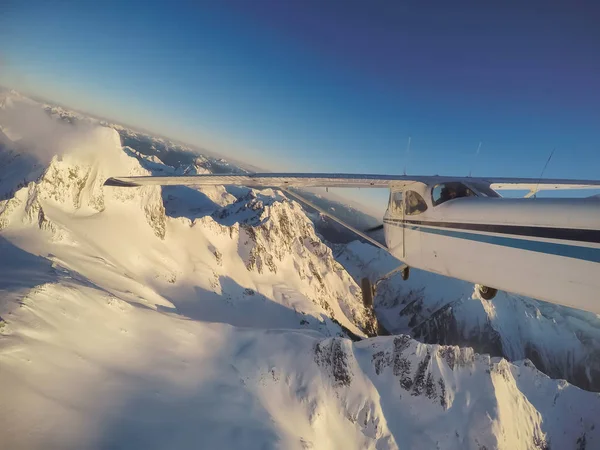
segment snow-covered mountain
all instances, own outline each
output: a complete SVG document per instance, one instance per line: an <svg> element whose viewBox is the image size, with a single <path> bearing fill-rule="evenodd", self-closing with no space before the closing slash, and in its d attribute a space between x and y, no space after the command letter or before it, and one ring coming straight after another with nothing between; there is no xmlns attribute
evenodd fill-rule
<svg viewBox="0 0 600 450"><path fill-rule="evenodd" d="M475 292L473 284L435 274L412 269L410 279L403 282L399 274L383 281L377 286L377 294L374 300L378 318L385 328L393 333L406 333L424 342L473 347L477 352L504 357L512 361L529 358L539 370L555 378L563 378L582 388L600 392L600 317L594 314L503 292L499 292L493 300L483 300ZM355 242L336 250L337 259L358 281L361 276L368 276L374 281L397 266L399 262L389 254L366 244Z"/></svg>
<svg viewBox="0 0 600 450"><path fill-rule="evenodd" d="M20 98L4 94L0 116L0 326L0 442L3 448L254 448L491 449L594 448L600 444L600 430L595 428L600 412L600 395L545 376L528 359L512 364L503 359L476 354L472 349L418 342L405 335L366 338L378 330L373 312L363 306L354 277L390 264L375 253L371 264L364 264L371 250L358 242L336 248L337 260L301 207L279 191L232 188L149 187L125 189L102 186L107 176L211 171L210 158L198 156L174 168L163 163L160 156L123 145L116 129L78 119L66 124L45 116L50 122L30 135L20 122L5 121ZM401 306L381 302L378 311L387 329L413 331L409 316L396 320L392 313Z"/></svg>

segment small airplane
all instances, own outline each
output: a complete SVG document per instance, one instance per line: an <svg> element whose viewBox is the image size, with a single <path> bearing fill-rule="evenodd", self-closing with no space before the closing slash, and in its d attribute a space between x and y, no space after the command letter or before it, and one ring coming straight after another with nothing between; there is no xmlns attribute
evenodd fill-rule
<svg viewBox="0 0 600 450"><path fill-rule="evenodd" d="M492 299L501 290L600 314L600 198L536 198L536 193L543 190L582 189L600 189L600 180L582 180L424 176L347 174L276 173L123 177L108 178L105 186L135 187L149 185L240 185L256 188L277 188L326 215L371 243L388 251L404 264L381 278L378 282L398 272L407 280L411 267L440 274L474 283L482 299ZM380 226L361 231L340 220L291 189L304 187L387 188L390 192L388 206ZM372 304L374 289L368 279L363 279L361 285L364 302ZM497 190L525 190L529 193L523 198L502 198ZM380 243L366 233L383 228L386 245Z"/></svg>

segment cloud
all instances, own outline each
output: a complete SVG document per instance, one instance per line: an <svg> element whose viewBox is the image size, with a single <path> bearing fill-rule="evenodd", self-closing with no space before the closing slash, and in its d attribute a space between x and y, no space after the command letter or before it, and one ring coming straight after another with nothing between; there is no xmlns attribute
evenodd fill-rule
<svg viewBox="0 0 600 450"><path fill-rule="evenodd" d="M13 91L0 94L0 131L14 143L14 150L32 155L42 162L48 162L53 156L62 154L66 149L72 150L75 143L87 136L92 128L90 125L81 123L73 124L54 119L42 109L40 105Z"/></svg>

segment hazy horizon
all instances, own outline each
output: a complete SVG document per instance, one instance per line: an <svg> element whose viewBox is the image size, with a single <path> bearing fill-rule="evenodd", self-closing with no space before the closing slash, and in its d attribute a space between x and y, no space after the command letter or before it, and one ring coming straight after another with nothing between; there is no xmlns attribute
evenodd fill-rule
<svg viewBox="0 0 600 450"><path fill-rule="evenodd" d="M545 177L595 179L600 169L600 148L595 135L600 118L600 32L596 26L600 10L595 4L562 5L532 2L522 5L485 5L473 2L420 4L389 2L331 1L281 2L265 0L249 3L244 1L183 3L147 2L144 8L111 0L102 4L64 0L50 3L36 0L23 4L13 3L0 14L0 83L135 128L142 129L272 171L388 173L538 177L550 153L556 149ZM385 195L364 190L349 194L364 203L385 204Z"/></svg>
<svg viewBox="0 0 600 450"><path fill-rule="evenodd" d="M86 111L73 108L68 105L58 103L49 98L45 98L14 89L10 87L0 85L0 91L4 90L13 91L27 98L53 106L68 110L84 116L105 122L111 125L116 125L138 133L146 134L155 138L165 139L175 144L182 145L192 151L204 156L215 158L221 158L237 166L246 170L262 172L264 171L269 172L269 170L256 166L248 161L241 161L225 154L218 153L209 149L186 142L170 136L165 136L151 130L141 128L117 121L109 117L98 116ZM327 190L323 188L309 188L306 190L322 195L334 201L356 208L362 212L379 220L381 216L380 208L374 207L352 198L349 194L343 195L344 189L339 190L341 195L336 194L335 189ZM32 128L37 125L31 124ZM115 176L120 175L115 172Z"/></svg>

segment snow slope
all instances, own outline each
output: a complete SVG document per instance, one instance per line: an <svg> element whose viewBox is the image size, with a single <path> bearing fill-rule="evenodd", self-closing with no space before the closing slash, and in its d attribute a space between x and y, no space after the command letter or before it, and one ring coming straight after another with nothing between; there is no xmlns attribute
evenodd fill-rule
<svg viewBox="0 0 600 450"><path fill-rule="evenodd" d="M5 193L0 208L0 446L12 449L153 448L418 449L488 449L593 448L600 445L600 432L595 427L600 411L600 396L543 375L527 360L514 364L464 348L419 343L406 336L377 337L354 342L346 337L372 335L377 327L373 315L361 304L358 286L318 236L302 208L278 191L242 189L143 188L123 189L102 186L109 175L135 175L182 170L207 171L202 159L184 169L165 166L160 159L122 146L117 131L106 127L69 125L57 131L53 124L33 141L39 147L28 153L28 136L8 140L0 150L0 186ZM43 142L59 152L46 160ZM18 100L2 103L5 111Z"/></svg>

